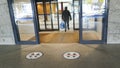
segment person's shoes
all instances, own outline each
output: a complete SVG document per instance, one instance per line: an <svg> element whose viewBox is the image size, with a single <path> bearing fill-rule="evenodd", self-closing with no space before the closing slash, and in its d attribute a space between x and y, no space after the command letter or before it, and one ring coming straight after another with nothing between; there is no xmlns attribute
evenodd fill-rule
<svg viewBox="0 0 120 68"><path fill-rule="evenodd" d="M65 31L66 33L66 30Z"/></svg>
<svg viewBox="0 0 120 68"><path fill-rule="evenodd" d="M68 29L69 31L69 28Z"/></svg>

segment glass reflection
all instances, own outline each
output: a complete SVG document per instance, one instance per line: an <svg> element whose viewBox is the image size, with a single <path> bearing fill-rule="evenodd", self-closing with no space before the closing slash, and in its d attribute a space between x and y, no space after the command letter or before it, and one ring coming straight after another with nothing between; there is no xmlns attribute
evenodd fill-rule
<svg viewBox="0 0 120 68"><path fill-rule="evenodd" d="M83 40L101 40L102 38L101 34L102 36L102 25L103 21L102 21L104 17L103 15L105 10L105 0L83 0L82 5L82 24L83 28L82 26L83 30L83 33L82 31L83 36Z"/></svg>
<svg viewBox="0 0 120 68"><path fill-rule="evenodd" d="M21 42L22 41L34 41L37 39L33 38L35 39L32 38L35 37L34 25L33 20L33 15L32 11L31 4L30 0L22 1L18 0L14 0L13 7L14 13L15 17L14 15L15 19L15 22L19 32Z"/></svg>

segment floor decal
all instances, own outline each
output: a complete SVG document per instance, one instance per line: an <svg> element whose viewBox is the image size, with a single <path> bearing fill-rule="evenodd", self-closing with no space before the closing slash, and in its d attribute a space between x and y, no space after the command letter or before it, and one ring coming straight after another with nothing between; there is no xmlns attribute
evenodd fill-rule
<svg viewBox="0 0 120 68"><path fill-rule="evenodd" d="M43 54L40 52L31 52L33 53L29 53L26 57L28 59L36 59L40 58Z"/></svg>
<svg viewBox="0 0 120 68"><path fill-rule="evenodd" d="M67 52L64 54L64 58L67 59L78 59L80 56L81 55L77 52Z"/></svg>

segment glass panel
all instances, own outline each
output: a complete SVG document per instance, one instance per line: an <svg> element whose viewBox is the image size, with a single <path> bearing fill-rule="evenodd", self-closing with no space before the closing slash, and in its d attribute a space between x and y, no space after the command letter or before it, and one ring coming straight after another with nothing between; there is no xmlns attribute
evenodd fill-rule
<svg viewBox="0 0 120 68"><path fill-rule="evenodd" d="M50 4L50 2L37 2L37 9L38 9L38 13L39 15L38 16L39 16L40 29L42 30L52 29L52 24L51 23L53 22L51 20L52 19L51 8L52 8L52 5ZM51 6L51 7L50 7Z"/></svg>
<svg viewBox="0 0 120 68"><path fill-rule="evenodd" d="M66 9L64 8L67 7L67 8L70 12L72 19L72 20L69 20L69 26L70 30L73 30L73 4L73 0L58 0L58 2L59 10L58 8L59 14L59 20L61 24L62 20L62 11ZM66 26L67 26L67 25L66 24Z"/></svg>
<svg viewBox="0 0 120 68"><path fill-rule="evenodd" d="M51 11L50 6L51 6L50 2L46 2L46 7L45 5L46 9L45 8L46 12L44 12L46 15L46 23L47 29L52 29L51 24Z"/></svg>
<svg viewBox="0 0 120 68"><path fill-rule="evenodd" d="M74 1L74 19L75 25L75 29L79 29L79 1Z"/></svg>
<svg viewBox="0 0 120 68"><path fill-rule="evenodd" d="M19 0L14 0L13 7L14 13L15 17L14 15L15 19L15 23L18 28L19 33L20 37L20 40L23 41L35 41L36 40L35 37L34 25L33 20L33 16L31 4L30 0L24 0L26 1L21 0L23 1Z"/></svg>
<svg viewBox="0 0 120 68"><path fill-rule="evenodd" d="M58 22L57 11L58 13L57 6L57 1L53 1L52 0L51 5L52 10L51 8L52 12L51 16L52 14L53 24L53 29L58 29L58 24L59 26Z"/></svg>
<svg viewBox="0 0 120 68"><path fill-rule="evenodd" d="M37 2L37 5L38 15L40 27L41 30L45 29L44 16L43 3L44 2Z"/></svg>
<svg viewBox="0 0 120 68"><path fill-rule="evenodd" d="M102 29L103 25L102 27L103 23L103 20L104 16L103 16L105 9L105 0L104 1L98 0L83 0L82 5L82 27L83 31L82 32L83 36L82 34L83 38L82 36L83 40L102 40Z"/></svg>
<svg viewBox="0 0 120 68"><path fill-rule="evenodd" d="M59 25L60 24L62 20L62 16L61 12L62 14L62 9L61 2L58 1L58 7L59 19L59 23L60 21Z"/></svg>

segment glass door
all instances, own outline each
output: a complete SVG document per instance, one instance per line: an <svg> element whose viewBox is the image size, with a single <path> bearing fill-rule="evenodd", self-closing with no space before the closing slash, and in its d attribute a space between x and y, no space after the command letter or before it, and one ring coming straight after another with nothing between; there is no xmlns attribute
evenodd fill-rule
<svg viewBox="0 0 120 68"><path fill-rule="evenodd" d="M33 9L34 10L36 10L32 8L34 2L31 0L8 0L9 2L9 7L13 9L9 9L11 10L11 18L13 19L12 23L13 21L13 25L15 29L14 30L15 34L16 32L16 36L17 40L16 38L18 44L27 44L31 43L29 44L35 43L39 43L39 41L36 23L38 21L34 20L36 19L36 15L35 17Z"/></svg>
<svg viewBox="0 0 120 68"><path fill-rule="evenodd" d="M107 27L106 28L107 18L107 14L106 16L107 12L107 7L106 9L107 5L106 7L107 3L107 0L82 0L81 5L81 23L80 25L82 30L80 30L81 35L80 40L81 38L81 43L104 43L105 41L105 36L107 35L103 35L106 33L105 30Z"/></svg>
<svg viewBox="0 0 120 68"><path fill-rule="evenodd" d="M74 30L79 30L79 8L80 4L79 6L79 0L73 0L73 26Z"/></svg>
<svg viewBox="0 0 120 68"><path fill-rule="evenodd" d="M59 30L59 26L58 17L58 11L57 7L58 9L57 2L56 0L48 1L43 1L45 0L41 1L36 1L37 11L39 22L40 27L39 25L40 31L50 31Z"/></svg>

